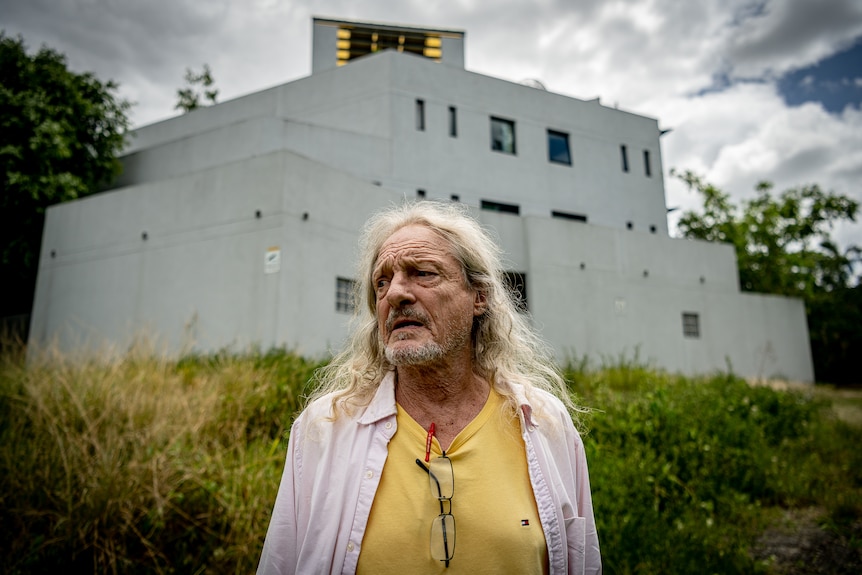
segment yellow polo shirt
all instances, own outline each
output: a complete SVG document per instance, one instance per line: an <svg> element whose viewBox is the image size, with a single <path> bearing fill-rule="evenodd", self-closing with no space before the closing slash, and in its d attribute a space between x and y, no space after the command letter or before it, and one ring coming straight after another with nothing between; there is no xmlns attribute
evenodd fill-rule
<svg viewBox="0 0 862 575"><path fill-rule="evenodd" d="M504 573L539 574L548 572L547 548L529 478L525 450L517 417L505 410L503 398L492 389L485 406L454 440L447 453L452 462L454 482L451 510L456 526L454 555L447 570L445 562L434 560L430 554L430 534L432 522L440 513L439 501L431 493L429 475L414 462L418 458L424 462L427 432L398 405L397 431L390 442L387 457L361 546L357 570L358 574L419 574L434 573L479 575ZM441 456L441 448L435 437L432 444L431 458Z"/></svg>

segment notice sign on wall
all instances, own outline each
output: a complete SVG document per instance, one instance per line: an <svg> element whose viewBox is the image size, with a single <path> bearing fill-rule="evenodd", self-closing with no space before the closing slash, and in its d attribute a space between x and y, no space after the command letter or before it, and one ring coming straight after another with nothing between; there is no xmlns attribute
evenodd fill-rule
<svg viewBox="0 0 862 575"><path fill-rule="evenodd" d="M268 247L266 251L264 265L264 273L269 274L278 273L280 270L280 249L277 245L272 247Z"/></svg>

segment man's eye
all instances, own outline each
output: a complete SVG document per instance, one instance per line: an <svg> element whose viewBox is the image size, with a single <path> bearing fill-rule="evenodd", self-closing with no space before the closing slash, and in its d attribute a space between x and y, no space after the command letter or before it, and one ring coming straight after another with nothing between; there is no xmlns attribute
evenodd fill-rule
<svg viewBox="0 0 862 575"><path fill-rule="evenodd" d="M416 273L418 277L430 277L436 275L435 273L430 271L424 270L418 270Z"/></svg>
<svg viewBox="0 0 862 575"><path fill-rule="evenodd" d="M387 279L383 278L381 278L376 280L376 288L379 289L384 288L387 283Z"/></svg>

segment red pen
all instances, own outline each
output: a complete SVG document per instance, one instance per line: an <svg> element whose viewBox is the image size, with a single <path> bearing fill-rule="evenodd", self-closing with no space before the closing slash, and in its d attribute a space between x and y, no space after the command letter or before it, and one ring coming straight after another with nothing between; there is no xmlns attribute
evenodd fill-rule
<svg viewBox="0 0 862 575"><path fill-rule="evenodd" d="M432 441L432 438L435 434L435 424L432 422L428 431L426 441L426 445L425 462L429 462L430 458L430 454Z"/></svg>

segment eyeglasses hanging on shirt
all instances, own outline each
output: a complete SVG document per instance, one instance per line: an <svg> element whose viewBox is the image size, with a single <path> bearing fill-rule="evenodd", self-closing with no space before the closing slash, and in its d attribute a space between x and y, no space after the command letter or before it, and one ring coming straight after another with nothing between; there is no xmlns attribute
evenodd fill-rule
<svg viewBox="0 0 862 575"><path fill-rule="evenodd" d="M452 512L452 498L454 491L454 474L451 461L444 450L441 456L429 461L430 455L431 440L435 433L435 425L432 423L427 436L425 461L430 463L427 467L418 457L415 461L429 476L429 480L432 496L438 500L440 507L440 513L432 523L430 537L430 547L431 555L435 560L444 561L447 568L454 555L455 539L455 521Z"/></svg>

